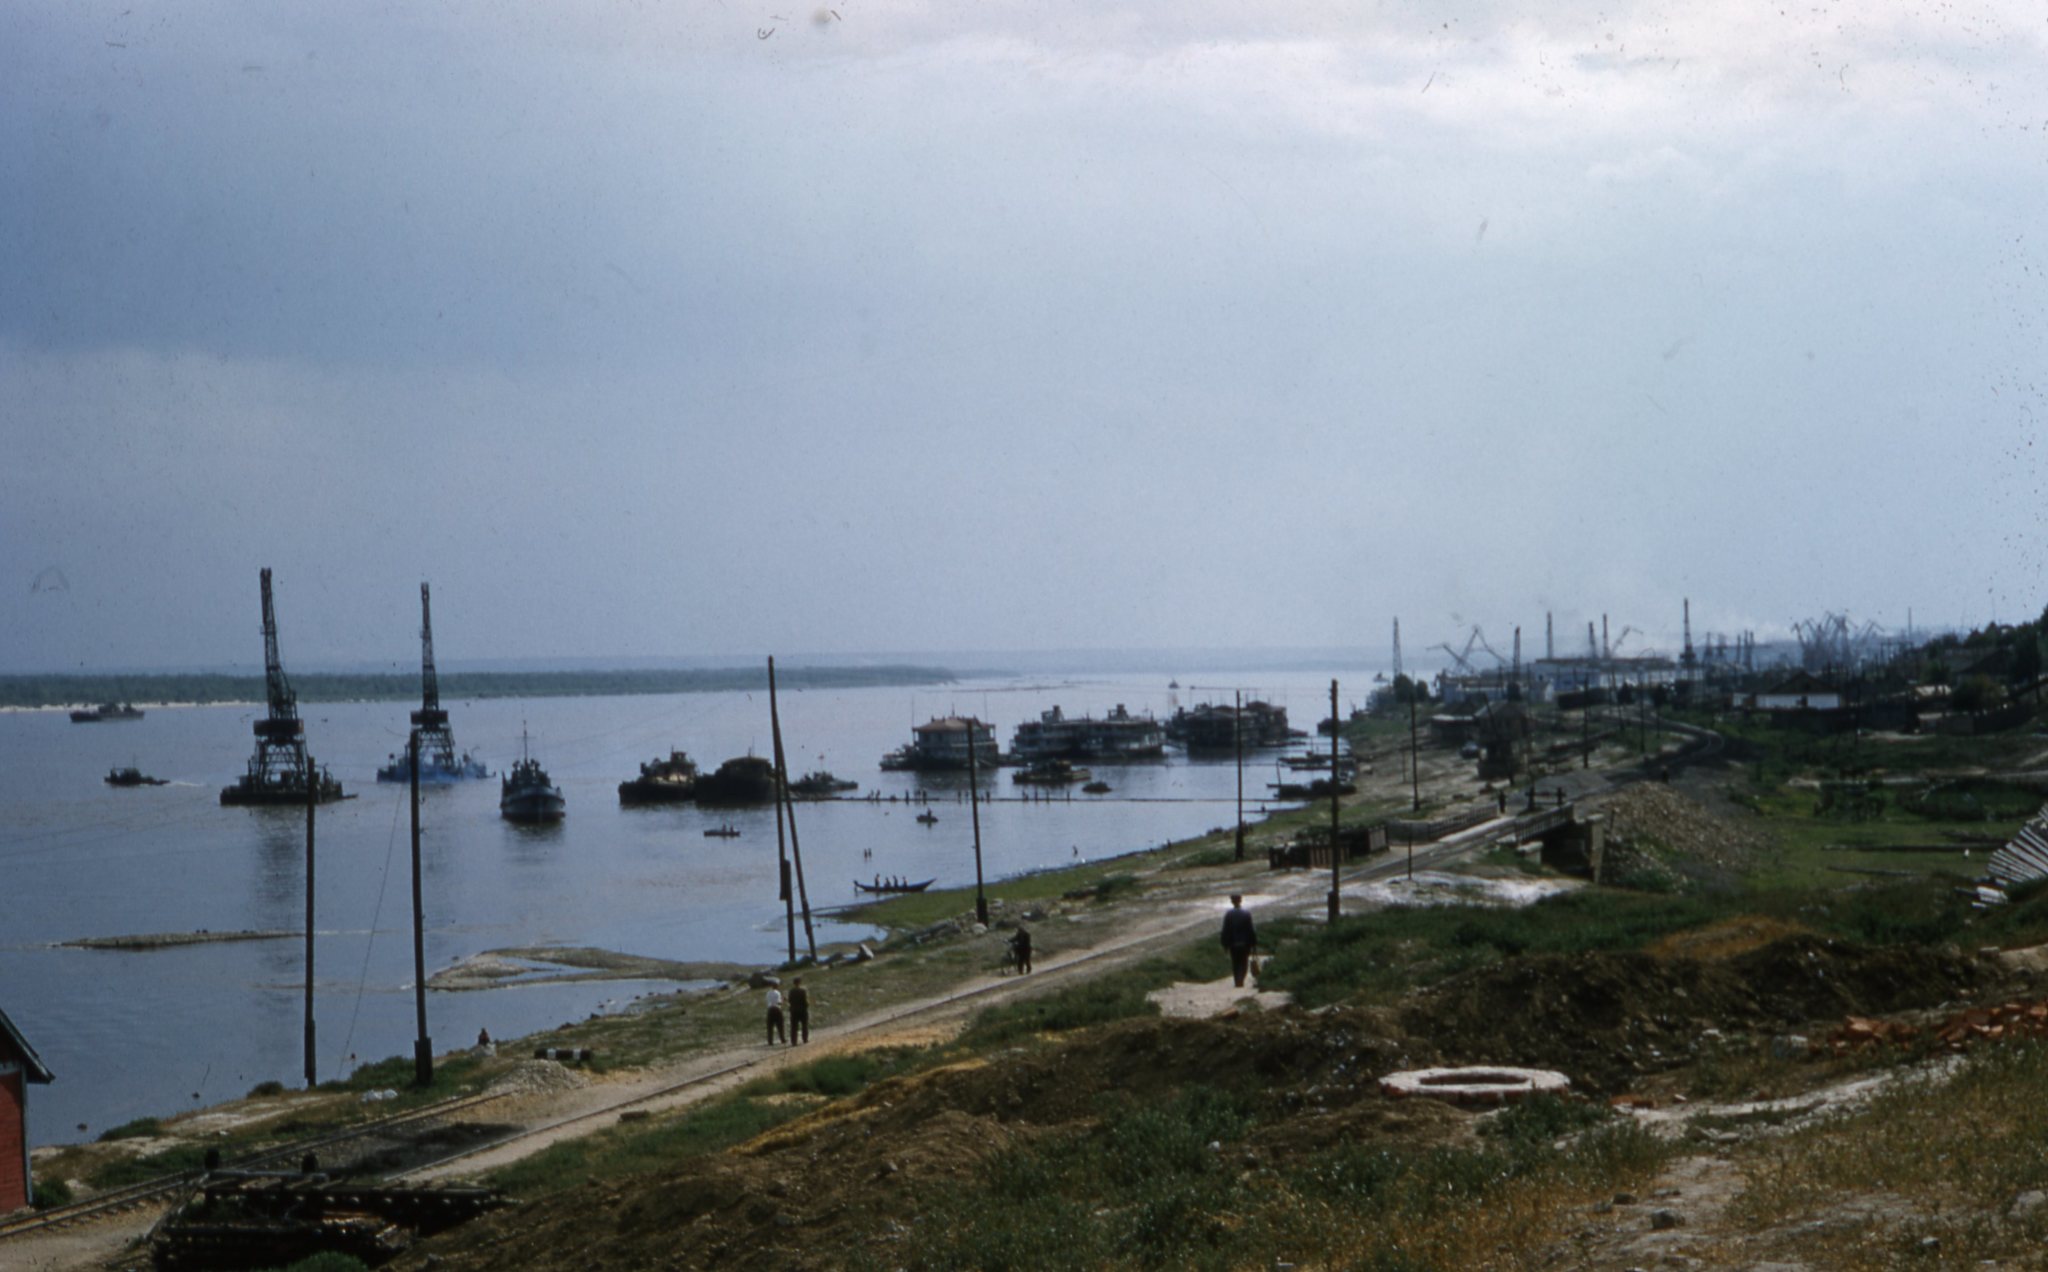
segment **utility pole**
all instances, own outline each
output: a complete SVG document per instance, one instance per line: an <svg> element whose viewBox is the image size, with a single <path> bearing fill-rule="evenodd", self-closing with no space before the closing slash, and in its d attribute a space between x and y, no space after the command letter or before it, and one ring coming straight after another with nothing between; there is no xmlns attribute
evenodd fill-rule
<svg viewBox="0 0 2048 1272"><path fill-rule="evenodd" d="M1419 792L1419 762L1417 716L1417 705L1412 683L1409 692L1409 708L1411 731L1411 742L1410 761L1413 810L1419 812L1421 808ZM1412 841L1411 843L1411 873L1412 871Z"/></svg>
<svg viewBox="0 0 2048 1272"><path fill-rule="evenodd" d="M314 946L315 916L315 821L317 802L317 788L312 757L305 759L306 819L306 908L304 951L305 974L303 1031L304 1077L309 1091L317 1084L314 1002L315 969Z"/></svg>
<svg viewBox="0 0 2048 1272"><path fill-rule="evenodd" d="M1582 707L1582 769L1590 769L1590 757L1592 749L1591 730L1595 690L1587 689L1588 698Z"/></svg>
<svg viewBox="0 0 2048 1272"><path fill-rule="evenodd" d="M422 1088L430 1086L433 1080L433 1062L432 1045L427 1029L424 959L420 816L419 809L420 731L416 728L409 733L408 754L410 774L411 837L411 869L413 909L414 965L417 1033L415 1047L415 1084Z"/></svg>
<svg viewBox="0 0 2048 1272"><path fill-rule="evenodd" d="M1340 912L1339 873L1340 857L1340 846L1338 837L1340 804L1337 756L1338 735L1337 724L1339 682L1332 678L1330 693L1331 719L1331 763L1329 780L1331 785L1331 884L1327 899L1329 919L1333 922L1338 919Z"/></svg>
<svg viewBox="0 0 2048 1272"><path fill-rule="evenodd" d="M778 790L777 795L778 805L787 808L790 854L795 876L797 899L801 907L808 949L812 961L816 960L815 934L807 899L793 799L790 793L783 741L780 729L773 656L768 659L772 735Z"/></svg>
<svg viewBox="0 0 2048 1272"><path fill-rule="evenodd" d="M1234 699L1233 733L1235 746L1237 787L1236 795L1235 860L1242 862L1245 858L1246 830L1243 805L1244 795L1244 776L1242 722L1242 690L1237 690Z"/></svg>
<svg viewBox="0 0 2048 1272"><path fill-rule="evenodd" d="M796 962L795 927L795 895L792 883L792 872L785 839L785 805L783 791L779 789L775 797L778 863L779 897L785 904L787 962L792 965ZM769 660L771 691L771 722L775 720L773 685L772 656ZM783 783L779 752L776 773L778 785ZM776 737L779 743L779 728Z"/></svg>
<svg viewBox="0 0 2048 1272"><path fill-rule="evenodd" d="M976 878L976 905L977 921L986 928L989 921L989 909L984 887L982 849L979 825L978 771L977 758L978 747L975 728L979 721L971 717L966 720L970 786L970 799Z"/></svg>

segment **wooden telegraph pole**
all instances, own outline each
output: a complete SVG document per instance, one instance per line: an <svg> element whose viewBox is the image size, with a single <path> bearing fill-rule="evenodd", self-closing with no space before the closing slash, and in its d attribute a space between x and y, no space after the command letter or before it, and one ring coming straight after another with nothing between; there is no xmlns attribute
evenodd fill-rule
<svg viewBox="0 0 2048 1272"><path fill-rule="evenodd" d="M1417 711L1414 686L1412 681L1409 696L1411 735L1411 745L1410 764L1413 810L1419 813L1421 806L1419 792L1419 761Z"/></svg>
<svg viewBox="0 0 2048 1272"><path fill-rule="evenodd" d="M1244 768L1242 714L1242 691L1238 689L1235 693L1235 706L1233 724L1236 764L1236 783L1235 859L1242 862L1245 858L1246 828L1244 814Z"/></svg>
<svg viewBox="0 0 2048 1272"><path fill-rule="evenodd" d="M417 1035L415 1045L415 1084L420 1087L430 1086L433 1080L433 1061L432 1044L427 1028L424 956L419 787L420 773L420 733L417 727L410 732L408 747L411 817L410 823L415 987Z"/></svg>
<svg viewBox="0 0 2048 1272"><path fill-rule="evenodd" d="M318 791L314 761L309 754L305 759L306 807L306 851L304 964L305 970L303 1023L304 1078L309 1091L317 1084L316 1041L314 1007L315 961L314 954L315 904L315 821Z"/></svg>
<svg viewBox="0 0 2048 1272"><path fill-rule="evenodd" d="M966 718L970 784L970 798L976 878L976 905L977 921L985 927L989 921L989 910L984 888L982 850L978 811L978 791L977 742L974 730L978 720Z"/></svg>
<svg viewBox="0 0 2048 1272"><path fill-rule="evenodd" d="M800 848L793 802L790 791L777 702L773 656L768 659L772 733L778 791L778 833L780 837L781 814L783 809L787 810L791 865L794 869L797 899L801 906L810 959L816 960L815 934L801 864ZM795 961L793 928L791 934L791 962ZM784 887L786 900L788 891L786 881Z"/></svg>
<svg viewBox="0 0 2048 1272"><path fill-rule="evenodd" d="M1330 691L1331 717L1331 762L1330 769L1331 809L1331 882L1327 900L1329 918L1333 923L1340 914L1339 869L1341 851L1338 837L1340 804L1337 753L1338 737L1338 681L1333 678Z"/></svg>

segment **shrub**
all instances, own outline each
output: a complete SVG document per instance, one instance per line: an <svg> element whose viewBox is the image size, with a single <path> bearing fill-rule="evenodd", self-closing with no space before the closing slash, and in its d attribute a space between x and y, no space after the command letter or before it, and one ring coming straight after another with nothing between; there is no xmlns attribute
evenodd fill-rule
<svg viewBox="0 0 2048 1272"><path fill-rule="evenodd" d="M34 1185L33 1207L38 1210L45 1210L69 1205L74 1199L73 1193L67 1182L61 1179L36 1180Z"/></svg>
<svg viewBox="0 0 2048 1272"><path fill-rule="evenodd" d="M107 1142L158 1135L162 1130L161 1120L155 1117L141 1117L108 1129L98 1136L99 1142Z"/></svg>

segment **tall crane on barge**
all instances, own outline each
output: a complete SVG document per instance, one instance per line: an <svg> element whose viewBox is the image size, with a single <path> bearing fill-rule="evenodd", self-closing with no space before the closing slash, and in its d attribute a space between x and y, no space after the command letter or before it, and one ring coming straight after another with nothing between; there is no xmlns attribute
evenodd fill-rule
<svg viewBox="0 0 2048 1272"><path fill-rule="evenodd" d="M265 566L260 572L268 714L252 724L257 745L244 775L234 784L221 789L221 805L301 805L310 802L323 803L345 798L340 784L324 769L316 769L304 746L304 724L297 711L295 695L282 669L273 604L271 570Z"/></svg>
<svg viewBox="0 0 2048 1272"><path fill-rule="evenodd" d="M487 778L489 774L484 764L467 753L457 757L447 712L440 704L433 649L429 584L421 582L422 620L422 707L411 713L410 720L419 737L418 751L421 782L435 782ZM408 782L411 776L407 758L395 754L376 774L379 782Z"/></svg>

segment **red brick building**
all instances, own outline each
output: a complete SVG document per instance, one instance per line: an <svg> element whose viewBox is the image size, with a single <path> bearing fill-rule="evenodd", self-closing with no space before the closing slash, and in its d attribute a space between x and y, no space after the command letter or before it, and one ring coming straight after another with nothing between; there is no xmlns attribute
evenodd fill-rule
<svg viewBox="0 0 2048 1272"><path fill-rule="evenodd" d="M29 1155L26 1124L26 1084L51 1082L53 1076L4 1012L0 1012L0 1215L27 1206L31 1202Z"/></svg>

